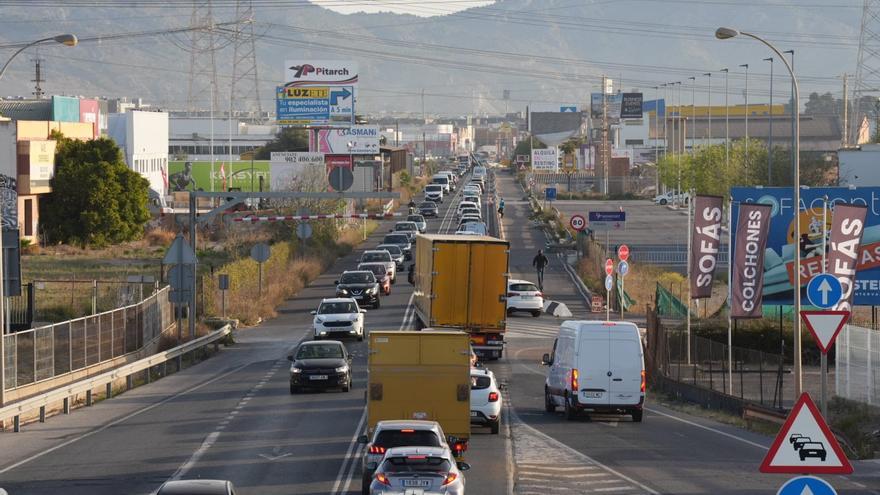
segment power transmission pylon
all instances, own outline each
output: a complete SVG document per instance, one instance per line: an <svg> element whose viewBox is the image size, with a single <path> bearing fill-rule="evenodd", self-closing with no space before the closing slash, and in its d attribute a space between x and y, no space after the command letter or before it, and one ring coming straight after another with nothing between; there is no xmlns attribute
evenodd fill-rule
<svg viewBox="0 0 880 495"><path fill-rule="evenodd" d="M854 111L850 120L850 128L846 130L853 139L845 140L854 145L860 144L855 141L858 137L857 132L865 116L874 112L875 108L866 108L862 101L863 97L875 92L880 84L880 0L864 0L859 43L857 72L853 92L853 106Z"/></svg>
<svg viewBox="0 0 880 495"><path fill-rule="evenodd" d="M217 86L216 53L217 48L214 30L214 23L211 0L194 0L190 23L190 27L195 29L189 33L188 44L191 58L187 100L188 110L191 113L200 109L198 102L207 95L209 99L213 98L213 108L219 108L219 100Z"/></svg>
<svg viewBox="0 0 880 495"><path fill-rule="evenodd" d="M250 114L254 120L260 120L262 115L259 86L254 30L254 12L252 0L237 0L236 5L236 18L235 31L233 39L234 51L230 91L231 107L233 111L239 115Z"/></svg>
<svg viewBox="0 0 880 495"><path fill-rule="evenodd" d="M44 92L40 84L46 81L42 77L41 64L44 60L39 57L38 53L32 61L35 63L35 79L30 81L35 84L33 94L36 99L42 99Z"/></svg>

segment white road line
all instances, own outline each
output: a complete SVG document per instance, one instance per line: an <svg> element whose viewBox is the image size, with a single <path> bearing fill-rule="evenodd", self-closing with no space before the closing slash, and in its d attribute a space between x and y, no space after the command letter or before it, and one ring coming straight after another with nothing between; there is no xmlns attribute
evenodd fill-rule
<svg viewBox="0 0 880 495"><path fill-rule="evenodd" d="M0 474L8 472L14 469L31 462L48 454L101 432L105 430L156 408L185 395L189 394L206 386L238 372L250 364L245 364L225 373L198 385L192 387L144 408L133 412L109 423L103 426L33 455L0 470Z"/></svg>
<svg viewBox="0 0 880 495"><path fill-rule="evenodd" d="M706 426L669 414L659 411L655 409L646 407L645 409L655 414L666 417L685 424L721 435L740 442L756 447L763 450L769 450L769 447L757 443L735 435L710 427Z"/></svg>
<svg viewBox="0 0 880 495"><path fill-rule="evenodd" d="M354 463L353 451L358 444L358 438L367 416L367 410L364 408L362 415L356 428L349 445L341 466L337 475L336 480L330 493L330 495L337 495L343 493L340 490L349 460Z"/></svg>
<svg viewBox="0 0 880 495"><path fill-rule="evenodd" d="M216 441L220 434L220 431L215 431L208 435L201 445L185 463L173 474L169 480L173 481L175 480L179 480L189 472L192 468L210 448Z"/></svg>
<svg viewBox="0 0 880 495"><path fill-rule="evenodd" d="M356 461L360 456L363 446L359 445L358 446L355 451L350 464L348 475L342 489L340 493L348 493L354 476L355 469L358 463Z"/></svg>
<svg viewBox="0 0 880 495"><path fill-rule="evenodd" d="M415 311L413 306L414 294L411 294L406 307L403 319L400 326L398 331L402 331L408 328L414 315Z"/></svg>

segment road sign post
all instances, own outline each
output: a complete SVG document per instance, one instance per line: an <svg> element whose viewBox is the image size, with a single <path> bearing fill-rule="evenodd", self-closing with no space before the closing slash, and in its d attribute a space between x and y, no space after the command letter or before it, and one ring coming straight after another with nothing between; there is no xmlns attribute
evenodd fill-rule
<svg viewBox="0 0 880 495"><path fill-rule="evenodd" d="M821 387L821 408L823 416L827 416L827 354L838 335L850 317L850 311L813 311L801 310L800 316L813 336L821 352L820 361ZM835 299L834 304L838 303Z"/></svg>
<svg viewBox="0 0 880 495"><path fill-rule="evenodd" d="M839 280L835 275L824 273L815 276L807 283L807 297L811 305L824 309L832 308L839 303L842 297L842 286Z"/></svg>
<svg viewBox="0 0 880 495"><path fill-rule="evenodd" d="M605 264L605 270L606 276L605 280L606 296L606 321L610 321L610 305L611 297L610 293L613 286L613 279L612 275L614 267L613 266L613 261L611 258L607 258Z"/></svg>
<svg viewBox="0 0 880 495"><path fill-rule="evenodd" d="M254 259L258 264L258 293L259 297L262 297L263 265L269 258L271 254L270 247L265 243L258 243L252 247L250 254L252 259Z"/></svg>
<svg viewBox="0 0 880 495"><path fill-rule="evenodd" d="M628 262L622 259L618 264L619 284L619 292L620 316L622 321L624 318L624 299L625 295L624 284L624 279L628 271L629 267ZM628 247L625 252L628 257ZM621 248L626 248L626 245L622 245ZM618 250L618 254L622 251Z"/></svg>
<svg viewBox="0 0 880 495"><path fill-rule="evenodd" d="M623 262L627 262L629 257L630 251L627 245L625 244L621 244L618 248L617 255L618 253L618 258Z"/></svg>
<svg viewBox="0 0 880 495"><path fill-rule="evenodd" d="M583 231L586 227L586 219L582 215L576 214L571 216L570 221L570 226L575 230L579 232Z"/></svg>

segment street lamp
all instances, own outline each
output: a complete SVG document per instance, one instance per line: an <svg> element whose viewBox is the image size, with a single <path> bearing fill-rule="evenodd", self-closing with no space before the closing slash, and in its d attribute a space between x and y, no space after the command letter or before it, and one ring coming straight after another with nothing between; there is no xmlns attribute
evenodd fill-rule
<svg viewBox="0 0 880 495"><path fill-rule="evenodd" d="M76 36L72 34L63 34L52 37L42 39L31 42L23 46L12 55L0 70L0 78L1 78L12 61L18 55L26 49L38 44L52 41L69 46L75 46L78 44L78 40Z"/></svg>
<svg viewBox="0 0 880 495"><path fill-rule="evenodd" d="M708 77L707 89L708 91L708 134L707 145L710 146L712 145L712 120L711 85L711 79L712 73L711 72L707 73L702 74Z"/></svg>
<svg viewBox="0 0 880 495"><path fill-rule="evenodd" d="M803 391L802 368L802 350L800 316L801 302L801 255L798 243L801 237L801 228L799 219L800 191L799 168L799 149L800 145L799 132L799 113L796 108L792 108L795 114L793 139L794 153L793 188L794 221L795 227L794 240L795 244L794 255L794 299L793 316L794 350L795 397L799 397ZM794 89L794 95L793 99L795 106L799 100L799 86L791 64L778 49L767 41L756 35L729 28L722 27L717 29L715 34L718 39L728 39L740 35L752 38L762 43L773 51L782 61L789 72Z"/></svg>
<svg viewBox="0 0 880 495"><path fill-rule="evenodd" d="M728 94L729 68L725 68L720 71L725 73L725 157L726 171L730 172L729 171L729 113Z"/></svg>
<svg viewBox="0 0 880 495"><path fill-rule="evenodd" d="M749 64L742 64L738 66L745 68L745 86L744 90L745 118L744 126L745 134L745 161L748 165L749 151L749 135L748 130L749 116L748 85L748 74Z"/></svg>
<svg viewBox="0 0 880 495"><path fill-rule="evenodd" d="M769 108L769 127L768 150L768 186L772 184L772 168L773 146L773 80L774 58L770 57L762 60L770 62L770 85Z"/></svg>
<svg viewBox="0 0 880 495"><path fill-rule="evenodd" d="M692 157L695 153L696 143L696 119L695 98L696 76L691 77L687 78L692 81L692 123L691 146L691 153Z"/></svg>

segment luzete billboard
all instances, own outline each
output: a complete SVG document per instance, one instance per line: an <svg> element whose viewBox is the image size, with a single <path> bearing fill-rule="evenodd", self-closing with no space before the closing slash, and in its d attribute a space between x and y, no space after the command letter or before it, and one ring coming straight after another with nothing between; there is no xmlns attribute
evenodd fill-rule
<svg viewBox="0 0 880 495"><path fill-rule="evenodd" d="M867 207L861 242L856 259L856 275L853 289L853 305L876 305L880 294L880 187L852 188L802 188L798 218L801 228L801 237L796 243L794 237L794 211L791 188L732 188L734 226L731 230L734 237L731 242L736 243L736 221L739 203L753 202L771 205L770 229L765 253L764 272L763 305L791 305L793 300L794 256L796 248L800 250L802 290L812 277L822 272L823 231L829 238L832 232L833 204L847 204ZM824 230L823 228L823 199L827 195L829 206ZM834 249L831 245L831 239L826 239L826 245L829 253Z"/></svg>

